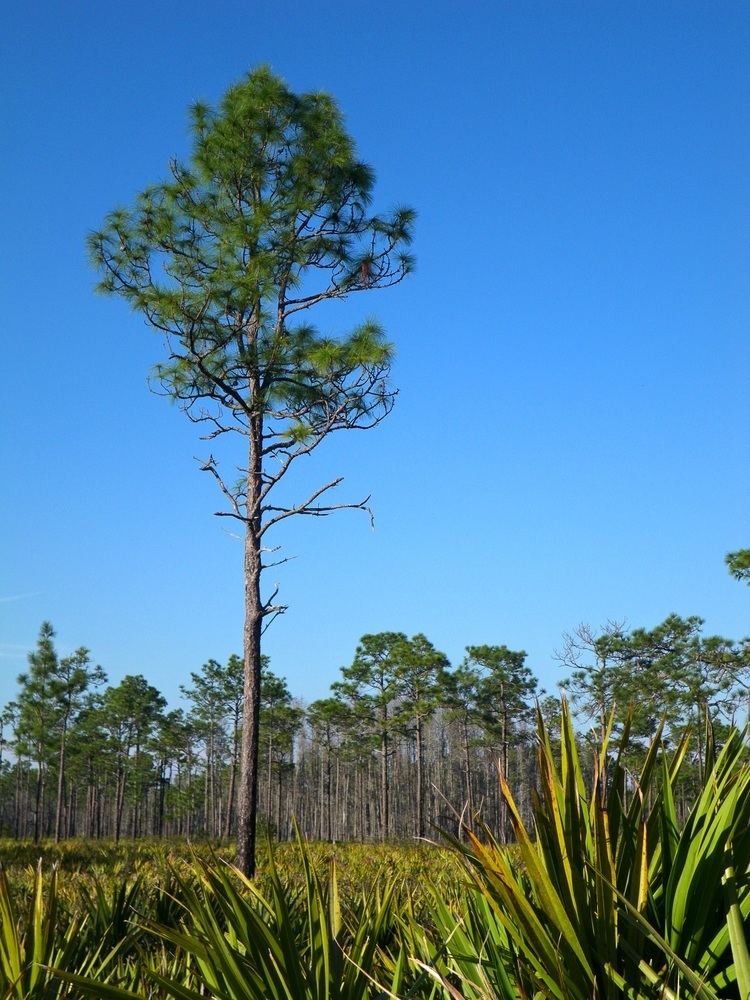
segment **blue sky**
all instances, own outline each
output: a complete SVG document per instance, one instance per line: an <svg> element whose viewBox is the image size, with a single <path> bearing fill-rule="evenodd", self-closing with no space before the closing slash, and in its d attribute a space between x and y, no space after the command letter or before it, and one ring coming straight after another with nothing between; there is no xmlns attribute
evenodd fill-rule
<svg viewBox="0 0 750 1000"><path fill-rule="evenodd" d="M745 3L527 2L343 4L339 2L196 3L56 4L30 1L6 11L0 54L3 107L3 387L0 395L2 494L0 557L0 702L8 699L43 618L53 621L63 653L85 643L114 680L141 671L174 702L181 682L208 657L223 659L241 643L241 545L212 515L219 498L192 458L205 450L180 411L148 392L145 376L161 355L160 340L118 301L95 297L83 241L107 211L163 176L169 158L189 151L186 109L195 99L215 100L252 66L266 62L296 90L323 89L336 95L361 155L377 170L377 206L413 205L418 212L415 275L397 289L366 296L318 317L322 328L335 333L356 318L376 314L397 346L397 409L377 431L333 440L304 474L309 485L343 473L347 497L372 493L377 528L355 513L289 525L277 538L296 559L274 575L291 610L268 631L266 650L295 693L309 699L323 695L365 631L422 631L456 662L466 644L499 643L528 650L529 664L549 688L562 676L551 655L565 629L615 618L650 627L671 612L704 615L707 630L737 637L750 633L750 593L725 574L723 553L750 544L750 359L748 274L750 10Z"/></svg>

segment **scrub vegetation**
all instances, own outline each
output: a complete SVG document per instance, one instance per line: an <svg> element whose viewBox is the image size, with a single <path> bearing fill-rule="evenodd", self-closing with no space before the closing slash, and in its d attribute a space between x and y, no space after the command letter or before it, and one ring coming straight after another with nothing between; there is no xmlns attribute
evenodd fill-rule
<svg viewBox="0 0 750 1000"><path fill-rule="evenodd" d="M750 911L750 775L744 734L732 728L718 747L709 728L705 738L702 777L683 822L678 815L675 792L690 752L687 735L667 752L661 725L635 773L628 765L629 723L614 744L611 717L587 773L565 701L557 739L537 715L538 775L530 826L525 823L507 783L499 781L514 843L501 845L485 825L461 826L458 838L444 837L440 846L293 844L264 849L257 878L250 880L210 848L176 849L147 840L117 847L75 841L60 846L4 843L0 898L0 995L10 998L100 997L105 998L343 998L408 997L441 998L746 997L750 988L750 960L745 929ZM36 869L28 861L42 851Z"/></svg>

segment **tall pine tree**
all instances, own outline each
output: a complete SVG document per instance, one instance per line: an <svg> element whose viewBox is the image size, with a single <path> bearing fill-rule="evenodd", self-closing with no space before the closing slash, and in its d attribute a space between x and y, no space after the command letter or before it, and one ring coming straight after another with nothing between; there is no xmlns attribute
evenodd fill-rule
<svg viewBox="0 0 750 1000"><path fill-rule="evenodd" d="M341 477L313 487L297 499L276 490L297 458L310 454L334 431L373 428L389 413L396 395L388 380L392 350L377 324L369 320L338 340L321 334L303 317L314 306L398 283L410 270L412 260L403 249L410 243L413 212L402 208L384 216L369 213L374 177L371 168L358 159L335 102L324 93L295 94L267 69L258 69L227 92L217 110L198 103L192 108L193 150L189 165L172 162L170 180L144 190L132 209L114 211L89 241L93 262L102 273L101 290L124 297L166 341L167 358L154 372L165 392L180 403L189 418L203 425L213 450L201 465L215 480L227 504L218 514L238 520L244 527L244 708L238 812L238 864L248 875L254 872L257 804L262 630L285 607L261 587L269 546L267 532L295 515L324 516L344 507L367 509L367 501L340 503L329 498ZM228 463L243 470L239 482L227 476L216 452L226 438L243 441Z"/></svg>

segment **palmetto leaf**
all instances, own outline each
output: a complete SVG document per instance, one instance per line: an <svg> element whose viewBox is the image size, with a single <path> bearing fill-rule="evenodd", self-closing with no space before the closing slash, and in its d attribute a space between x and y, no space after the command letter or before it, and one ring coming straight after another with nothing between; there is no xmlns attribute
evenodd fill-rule
<svg viewBox="0 0 750 1000"><path fill-rule="evenodd" d="M467 831L468 847L461 845L477 891L486 903L485 934L493 923L502 928L510 945L504 960L515 965L515 979L525 994L558 999L676 997L681 990L705 999L750 996L750 955L744 929L750 916L750 778L744 734L732 731L713 765L709 754L702 790L680 830L673 789L689 747L686 735L668 761L657 732L635 783L629 782L623 763L628 736L627 724L612 766L608 767L609 727L595 756L593 782L587 790L568 707L562 702L560 762L557 766L542 717L538 716L539 788L534 800L534 837L526 828L507 784L500 779L523 870L514 869L508 851L495 843L487 829L481 838ZM481 930L468 937L465 926L456 935L465 971L468 962L481 963ZM734 860L741 865L742 878L735 877Z"/></svg>

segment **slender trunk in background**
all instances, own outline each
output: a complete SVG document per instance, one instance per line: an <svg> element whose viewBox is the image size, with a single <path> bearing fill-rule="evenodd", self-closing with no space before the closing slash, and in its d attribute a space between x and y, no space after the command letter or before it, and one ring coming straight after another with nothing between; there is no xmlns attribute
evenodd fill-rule
<svg viewBox="0 0 750 1000"><path fill-rule="evenodd" d="M36 785L35 808L34 833L34 843L38 843L41 835L41 828L43 797L43 786L44 780L43 765L41 761L37 761L37 765L38 769Z"/></svg>
<svg viewBox="0 0 750 1000"><path fill-rule="evenodd" d="M324 803L325 792L324 769L324 763L322 753L319 758L319 770L318 783L319 785L317 798L318 812L318 821L316 825L316 836L318 840L324 840L323 825L323 818L325 810Z"/></svg>
<svg viewBox="0 0 750 1000"><path fill-rule="evenodd" d="M224 829L224 836L227 840L231 835L232 821L232 813L234 806L235 791L237 764L238 740L238 719L235 715L233 730L232 756L227 797L227 804Z"/></svg>
<svg viewBox="0 0 750 1000"><path fill-rule="evenodd" d="M528 776L525 769L524 742L522 737L517 741L516 760L519 788L519 799L521 812L525 822L529 824L528 795Z"/></svg>
<svg viewBox="0 0 750 1000"><path fill-rule="evenodd" d="M508 710L504 704L501 714L501 755L500 762L502 779L507 785L508 781L508 748L509 744L508 721ZM507 844L507 804L504 795L500 795L500 840L502 844Z"/></svg>
<svg viewBox="0 0 750 1000"><path fill-rule="evenodd" d="M469 829L473 829L473 818L474 809L472 795L472 781L468 726L468 722L465 718L463 727L464 745L464 770L465 792L466 812L464 821Z"/></svg>
<svg viewBox="0 0 750 1000"><path fill-rule="evenodd" d="M185 831L188 839L192 836L192 747L189 743L187 755L187 800L185 810Z"/></svg>
<svg viewBox="0 0 750 1000"><path fill-rule="evenodd" d="M277 788L276 811L275 825L276 837L282 839L281 807L282 793L283 772L280 761L278 771Z"/></svg>
<svg viewBox="0 0 750 1000"><path fill-rule="evenodd" d="M272 806L272 734L269 730L268 749L268 753L266 783L266 816L269 828L271 824Z"/></svg>
<svg viewBox="0 0 750 1000"><path fill-rule="evenodd" d="M140 763L140 742L137 742L135 750L135 789L132 820L132 839L135 840L138 834L139 820L139 814L141 798Z"/></svg>
<svg viewBox="0 0 750 1000"><path fill-rule="evenodd" d="M22 764L20 756L15 767L16 774L15 789L14 835L17 840L20 835L21 813L21 806L22 784L21 780L22 772Z"/></svg>
<svg viewBox="0 0 750 1000"><path fill-rule="evenodd" d="M63 806L65 762L66 739L67 717L64 717L63 722L59 754L59 764L57 788L57 796L54 839L56 844L60 841L61 837Z"/></svg>
<svg viewBox="0 0 750 1000"><path fill-rule="evenodd" d="M326 778L325 782L327 806L326 811L326 818L327 834L326 838L329 843L332 841L332 784L331 777L332 773L330 753L330 741L326 747Z"/></svg>
<svg viewBox="0 0 750 1000"><path fill-rule="evenodd" d="M382 724L380 747L381 752L380 771L380 787L381 839L386 841L390 835L389 786L389 739L387 727L388 717L387 703L381 708L381 726Z"/></svg>
<svg viewBox="0 0 750 1000"><path fill-rule="evenodd" d="M423 752L423 729L421 716L418 716L416 722L416 801L416 820L417 836L420 838L424 837L425 832L424 825L424 818L423 801L424 797L423 788L423 769L424 765Z"/></svg>
<svg viewBox="0 0 750 1000"><path fill-rule="evenodd" d="M77 801L78 797L77 788L71 780L69 791L65 825L65 834L66 838L76 835L77 819Z"/></svg>
<svg viewBox="0 0 750 1000"><path fill-rule="evenodd" d="M209 804L208 821L209 827L208 832L210 837L215 837L217 832L216 815L217 802L216 789L216 771L214 739L214 728L212 722L209 743L209 764L208 768L209 786L209 796L208 800Z"/></svg>
<svg viewBox="0 0 750 1000"><path fill-rule="evenodd" d="M210 766L209 764L210 754L207 746L206 751L206 761L204 773L203 818L203 827L204 835L208 836L210 832L208 820L209 812L209 776Z"/></svg>
<svg viewBox="0 0 750 1000"><path fill-rule="evenodd" d="M184 826L184 807L182 785L182 769L180 761L178 757L177 766L177 787L176 810L176 828L178 835L182 835Z"/></svg>
<svg viewBox="0 0 750 1000"><path fill-rule="evenodd" d="M166 770L166 762L163 758L160 762L159 777L159 795L157 819L157 835L160 839L164 834L165 799L167 780L165 772Z"/></svg>
<svg viewBox="0 0 750 1000"><path fill-rule="evenodd" d="M335 840L341 839L339 831L340 827L339 819L340 815L340 789L341 785L340 764L340 758L338 753L336 757L335 800L334 810L335 814L335 824L333 834ZM343 822L345 829L346 815L344 811ZM348 789L348 782L344 791L345 797ZM344 804L344 810L347 808Z"/></svg>
<svg viewBox="0 0 750 1000"><path fill-rule="evenodd" d="M94 811L95 833L96 838L99 839L102 837L103 827L103 813L106 794L104 786L101 787L97 786L94 789Z"/></svg>
<svg viewBox="0 0 750 1000"><path fill-rule="evenodd" d="M31 762L29 759L25 771L25 779L22 791L23 793L23 802L24 806L23 811L22 835L23 839L27 839L30 822L31 781Z"/></svg>
<svg viewBox="0 0 750 1000"><path fill-rule="evenodd" d="M122 820L124 803L125 781L124 769L122 763L118 769L117 778L115 808L115 843L119 842L121 835Z"/></svg>

